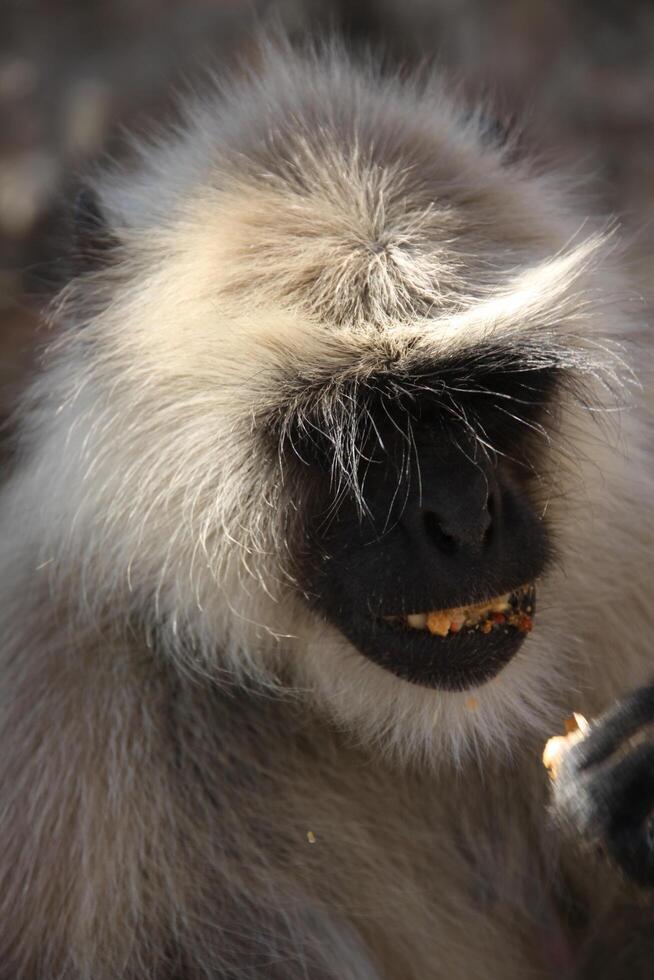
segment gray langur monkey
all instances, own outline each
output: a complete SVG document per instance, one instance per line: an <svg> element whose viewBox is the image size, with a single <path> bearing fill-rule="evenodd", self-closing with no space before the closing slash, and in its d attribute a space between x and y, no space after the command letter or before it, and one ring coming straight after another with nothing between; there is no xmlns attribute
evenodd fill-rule
<svg viewBox="0 0 654 980"><path fill-rule="evenodd" d="M188 101L182 124L142 148L136 169L104 173L81 209L88 262L58 298L42 370L20 406L15 457L0 497L0 979L21 980L521 980L551 977L622 977L651 976L653 851L647 821L654 799L652 660L652 434L632 365L645 357L638 319L630 312L610 233L589 231L559 183L514 156L477 112L462 108L440 80L403 81L352 61L335 46L314 54L281 47L263 49L255 71ZM574 708L594 719L633 688L569 755L554 807L541 748Z"/></svg>

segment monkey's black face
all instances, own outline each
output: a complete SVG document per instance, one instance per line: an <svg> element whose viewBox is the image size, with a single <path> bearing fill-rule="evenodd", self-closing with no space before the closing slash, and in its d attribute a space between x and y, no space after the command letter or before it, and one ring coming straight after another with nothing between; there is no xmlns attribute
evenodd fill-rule
<svg viewBox="0 0 654 980"><path fill-rule="evenodd" d="M462 449L452 448L449 453L420 441L417 446L421 482L389 472L389 467L379 464L378 473L371 466L366 484L367 513L362 520L352 502L344 503L320 538L321 556L312 584L317 606L365 656L404 679L422 685L454 690L482 684L500 671L518 650L532 626L535 600L533 582L543 569L547 555L546 533L519 486L493 462L470 459Z"/></svg>
<svg viewBox="0 0 654 980"><path fill-rule="evenodd" d="M548 535L530 494L527 442L512 408L510 425L497 410L497 402L483 402L483 414L474 426L471 405L461 406L454 422L438 399L419 397L410 407L395 399L393 410L373 398L367 405L369 436L353 446L358 462L358 491L327 497L316 491L307 536L309 544L300 574L314 608L336 626L363 655L406 681L440 689L459 690L482 684L497 674L517 652L534 624L536 581L549 557ZM537 429L536 415L543 410L552 384L547 372L533 372L531 378L493 379L493 395L528 386L533 394L522 410L525 431ZM313 433L312 462L327 452Z"/></svg>

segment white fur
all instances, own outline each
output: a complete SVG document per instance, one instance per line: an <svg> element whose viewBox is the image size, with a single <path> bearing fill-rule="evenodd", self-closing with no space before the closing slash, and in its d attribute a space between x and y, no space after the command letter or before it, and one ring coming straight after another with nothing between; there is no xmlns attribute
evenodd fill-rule
<svg viewBox="0 0 654 980"><path fill-rule="evenodd" d="M73 323L54 349L34 417L38 446L28 470L17 478L20 511L30 509L37 559L57 589L58 574L78 569L82 616L93 618L102 607L148 609L174 655L191 670L249 673L273 685L280 659L293 663L298 682L356 732L428 758L483 742L508 745L513 733L527 726L551 727L550 692L572 683L581 686L578 644L585 632L595 644L596 597L620 588L617 562L634 569L640 539L616 551L611 538L619 529L601 524L607 501L643 528L650 518L630 497L624 467L640 468L634 415L624 419L626 446L608 447L583 417L552 451L573 473L552 479L550 512L566 562L542 584L538 628L500 680L478 692L479 710L466 711L464 696L422 690L399 681L363 660L334 630L305 611L286 577L284 471L275 455L263 459L252 438L265 416L279 407L284 387L298 378L365 378L389 362L402 369L497 337L527 339L535 351L555 348L587 387L588 413L616 409L616 395L603 387L610 379L629 380L613 337L627 338L624 313L615 331L614 279L607 277L606 247L597 235L571 243L572 220L553 222L563 208L544 183L525 174L501 177L499 153L481 149L472 124L454 126L454 112L439 92L426 125L442 154L433 165L447 189L451 156L478 185L477 196L506 226L488 231L475 206L433 200L427 216L398 159L375 168L361 148L325 141L324 154L303 135L288 148L288 174L234 174L229 138L241 139L230 116L192 107L187 129L172 148L144 152L144 172L105 196L125 252L116 267L62 296L61 314ZM482 282L466 282L437 237L449 224L448 241L476 262L500 232L507 240ZM374 256L365 276L377 304L363 324L349 297L356 294L362 251L382 239L389 251ZM344 309L338 323L321 320L315 306L326 284ZM303 304L294 293L310 262L319 267ZM266 89L271 119L285 110L285 78L276 105ZM604 662L611 624L602 616L599 662ZM408 298L423 297L431 282L428 310L413 312ZM526 232L512 226L528 204L533 209ZM587 555L588 569L578 575L575 553ZM389 85L382 97L403 100L402 90ZM293 167L303 168L302 187L293 185ZM385 261L383 289L375 269ZM342 84L333 64L329 84ZM187 639L182 655L176 636Z"/></svg>

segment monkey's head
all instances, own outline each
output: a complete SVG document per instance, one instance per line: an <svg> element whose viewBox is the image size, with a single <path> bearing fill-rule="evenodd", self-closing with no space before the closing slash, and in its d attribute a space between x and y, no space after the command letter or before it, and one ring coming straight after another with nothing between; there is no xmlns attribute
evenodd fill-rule
<svg viewBox="0 0 654 980"><path fill-rule="evenodd" d="M303 57L266 53L258 73L188 108L184 124L168 142L144 148L137 174L106 176L97 187L105 253L64 292L61 318L69 322L48 379L60 378L43 411L48 437L41 477L49 481L44 559L65 570L84 614L140 635L183 668L298 690L357 732L407 747L508 735L509 724L538 725L587 624L600 553L588 525L602 444L585 411L606 395L608 320L599 300L598 238L581 238L561 196L489 136L482 117L454 105L437 83L411 85L351 67L341 55Z"/></svg>

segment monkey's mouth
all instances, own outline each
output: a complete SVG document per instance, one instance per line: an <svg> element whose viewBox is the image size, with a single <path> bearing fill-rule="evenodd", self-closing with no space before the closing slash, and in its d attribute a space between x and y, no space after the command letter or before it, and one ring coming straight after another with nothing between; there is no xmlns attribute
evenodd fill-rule
<svg viewBox="0 0 654 980"><path fill-rule="evenodd" d="M511 627L528 634L533 627L533 614L535 598L535 590L533 585L529 585L479 603L435 611L383 616L387 623L409 629L426 630L432 635L443 637L465 631L475 630L488 635L493 629Z"/></svg>
<svg viewBox="0 0 654 980"><path fill-rule="evenodd" d="M345 631L350 640L366 657L404 680L424 686L454 691L482 685L498 674L514 656L533 627L535 607L535 586L529 584L479 602L436 611L383 614L350 622Z"/></svg>

